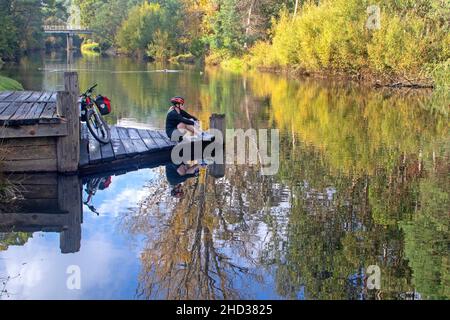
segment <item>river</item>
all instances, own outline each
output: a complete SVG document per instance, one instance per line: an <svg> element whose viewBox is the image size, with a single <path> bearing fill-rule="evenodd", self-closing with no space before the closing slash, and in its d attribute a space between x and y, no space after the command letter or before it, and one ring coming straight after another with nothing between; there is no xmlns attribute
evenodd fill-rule
<svg viewBox="0 0 450 320"><path fill-rule="evenodd" d="M290 80L283 76L253 72L241 75L206 67L141 63L126 58L76 57L68 66L65 57L55 54L23 58L19 64L5 66L0 73L20 81L26 90L62 90L63 72L70 69L78 72L81 90L98 82L97 92L112 98L113 112L107 117L110 124L146 128L163 128L170 96L180 95L186 98L188 110L206 124L211 113L225 113L228 128L280 129L280 167L275 175L263 176L258 165L227 165L224 178L206 180L205 190L199 189L198 178L188 179L183 186L183 198L172 198L164 167L136 171L111 177L111 183L98 190L90 203L100 215L84 204L80 251L70 254L61 254L58 232L1 231L0 237L0 298L5 299L387 299L449 298L449 147L448 116L427 109L428 95L417 92L400 92L368 88L357 84L312 79ZM75 290L67 283L74 265L81 274L81 283ZM378 270L380 277L375 279L376 289L369 286ZM84 201L87 197L85 184L83 191Z"/></svg>

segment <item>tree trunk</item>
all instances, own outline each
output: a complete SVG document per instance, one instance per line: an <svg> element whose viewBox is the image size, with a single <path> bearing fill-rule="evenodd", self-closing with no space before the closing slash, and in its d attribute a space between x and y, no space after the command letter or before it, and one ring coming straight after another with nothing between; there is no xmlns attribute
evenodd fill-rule
<svg viewBox="0 0 450 320"><path fill-rule="evenodd" d="M294 19L296 17L298 10L299 0L296 0L295 2L294 15Z"/></svg>
<svg viewBox="0 0 450 320"><path fill-rule="evenodd" d="M244 44L244 48L248 48L247 39L250 29L251 22L251 18L253 11L253 10L256 0L252 0L250 4L250 6L248 12L247 21L246 25L245 32L246 39Z"/></svg>

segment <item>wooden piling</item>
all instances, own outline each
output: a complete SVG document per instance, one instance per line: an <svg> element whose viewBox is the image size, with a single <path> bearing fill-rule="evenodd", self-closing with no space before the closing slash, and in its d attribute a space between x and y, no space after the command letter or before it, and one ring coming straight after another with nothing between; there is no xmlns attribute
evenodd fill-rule
<svg viewBox="0 0 450 320"><path fill-rule="evenodd" d="M65 118L67 122L67 135L58 139L57 145L58 172L71 173L77 172L79 164L80 154L80 123L79 119L80 115L80 109L78 106L79 86L78 79L78 74L75 72L66 72L64 75L64 83L65 91L57 93L57 111L60 116Z"/></svg>
<svg viewBox="0 0 450 320"><path fill-rule="evenodd" d="M219 131L222 133L223 141L225 144L226 138L226 130L225 115L223 114L212 114L210 118L210 129L214 129Z"/></svg>
<svg viewBox="0 0 450 320"><path fill-rule="evenodd" d="M225 114L212 114L210 118L210 129L218 130L222 134L223 140L214 142L216 150L221 151L223 159L222 163L215 163L210 166L210 175L217 179L225 176L225 151L226 131Z"/></svg>
<svg viewBox="0 0 450 320"><path fill-rule="evenodd" d="M79 160L80 156L80 132L79 111L77 107L77 96L72 93L65 91L61 92L58 92L57 99L57 111L61 117L64 117L67 123L67 135L60 137L57 141L57 151L58 171L64 173L74 173L78 171Z"/></svg>
<svg viewBox="0 0 450 320"><path fill-rule="evenodd" d="M65 254L78 252L80 250L81 242L82 205L82 189L81 182L78 176L58 176L58 205L60 210L69 212L68 213L67 225L65 225L63 230L60 235L60 245L61 253Z"/></svg>
<svg viewBox="0 0 450 320"><path fill-rule="evenodd" d="M78 73L76 72L65 72L64 75L64 83L65 91L75 94L77 96L79 96L80 92L79 85L78 77Z"/></svg>

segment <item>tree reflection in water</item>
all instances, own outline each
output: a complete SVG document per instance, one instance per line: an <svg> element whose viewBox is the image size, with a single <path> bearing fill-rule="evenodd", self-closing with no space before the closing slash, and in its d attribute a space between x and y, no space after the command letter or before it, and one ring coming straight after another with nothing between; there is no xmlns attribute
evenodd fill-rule
<svg viewBox="0 0 450 320"><path fill-rule="evenodd" d="M233 94L210 94L220 92L224 81L212 78L202 98L231 99L241 96L240 102L215 100L202 105L233 106L227 115L235 127L275 127L280 129L280 170L275 177L261 177L256 167L227 167L226 177L217 181L208 180L204 192L195 180L186 182L186 197L180 201L167 198L167 186L163 180L149 187L150 193L138 212L131 212L126 216L125 225L135 235L145 235L147 241L142 257L141 281L138 293L140 297L184 299L254 298L257 284L270 284L278 297L317 299L395 299L415 297L417 291L422 298L448 298L448 241L449 237L448 156L448 117L441 113L431 113L418 105L415 93L405 95L330 84L321 86L314 82L297 83L267 75L259 75L249 81L249 86L233 82ZM371 265L378 265L382 270L382 290L367 291L365 269Z"/></svg>
<svg viewBox="0 0 450 320"><path fill-rule="evenodd" d="M227 171L227 178L216 180L209 175L204 185L196 178L186 181L184 187L185 195L183 199L171 199L167 192L169 188L162 172L160 180L149 187L150 192L148 196L141 204L138 212L131 212L125 217L124 224L133 234L145 234L147 239L141 258L142 268L138 296L145 298L184 299L233 299L242 298L244 293L236 289L239 282L247 283L251 281L263 282L263 272L257 267L262 259L266 259L261 248L271 236L271 229L261 228L264 217L265 210L259 208L268 208L273 200L269 180L260 177L257 168L239 168L230 167ZM249 176L259 179L258 183Z"/></svg>

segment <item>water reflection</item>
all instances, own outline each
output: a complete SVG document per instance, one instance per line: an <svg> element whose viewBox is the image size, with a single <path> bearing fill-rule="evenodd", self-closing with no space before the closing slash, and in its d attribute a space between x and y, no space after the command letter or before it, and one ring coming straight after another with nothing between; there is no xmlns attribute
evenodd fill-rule
<svg viewBox="0 0 450 320"><path fill-rule="evenodd" d="M9 245L23 245L34 232L56 232L60 234L60 249L63 254L78 252L80 248L82 215L81 204L81 185L78 177L58 176L54 174L40 174L38 175L12 175L8 177L8 182L17 187L16 199L0 204L0 231L2 235L2 241L1 246L6 250Z"/></svg>
<svg viewBox="0 0 450 320"><path fill-rule="evenodd" d="M168 97L181 93L193 104L188 107L206 123L210 113L226 113L227 128L279 128L281 140L280 153L280 170L276 176L264 177L257 166L209 167L204 177L195 165L183 168L195 172L184 175L171 165L112 178L112 185L101 191L99 187L89 202L101 216L84 214L83 231L104 235L103 244L125 235L123 242L135 248L119 252L124 256L129 251L132 257L120 262L120 275L132 269L134 282L128 278L115 286L132 288L123 296L131 298L211 299L216 298L351 299L372 299L449 298L449 180L449 148L448 115L432 105L429 93L421 91L399 92L369 89L361 86L309 80L295 81L272 75L256 73L241 76L206 68L202 74L196 68L179 66L165 67L136 63L126 59L83 58L74 61L74 66L80 70L81 87L85 87L94 82L101 83L100 92L112 97L116 107L111 116L112 122L125 122L149 128L163 128ZM61 81L62 73L47 71L35 74L32 60L18 72L30 89L53 88ZM367 290L365 269L376 264L382 269L381 291ZM26 243L28 233L7 233L1 247L11 252L11 245ZM57 68L59 61L46 59L46 71ZM177 73L152 72L166 68L182 70ZM171 194L182 181L182 193ZM110 224L118 224L120 233L110 229ZM96 295L112 291L104 287ZM113 266L102 265L104 270L111 270Z"/></svg>
<svg viewBox="0 0 450 320"><path fill-rule="evenodd" d="M244 195L241 190L229 190L228 186L234 189L225 179L218 180L210 175L210 170L202 173L206 168L196 168L195 164L188 169L200 170L199 175L191 174L190 179L183 181L183 194L174 196L158 192L167 185L171 190L174 183L170 172L167 180L161 179L160 184L150 186L148 196L141 202L138 211L129 213L125 218L124 226L131 234L145 234L145 245L141 255L142 270L140 276L138 296L147 299L161 298L168 299L229 299L247 296L251 292L245 292L239 289L246 282L248 286L251 282L263 283L263 271L257 269L260 251L263 239L267 234L261 230L261 236L256 233L260 222L257 216L252 217L242 199L236 198Z"/></svg>

